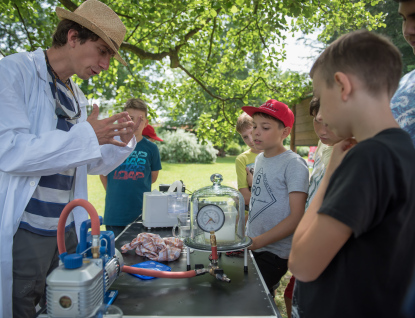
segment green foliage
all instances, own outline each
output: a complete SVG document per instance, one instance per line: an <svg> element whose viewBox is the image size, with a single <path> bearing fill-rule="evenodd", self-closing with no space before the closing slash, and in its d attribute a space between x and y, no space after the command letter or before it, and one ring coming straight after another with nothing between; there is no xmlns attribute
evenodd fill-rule
<svg viewBox="0 0 415 318"><path fill-rule="evenodd" d="M402 17L398 13L398 3L394 1L381 0L378 5L374 6L368 7L369 12L373 14L377 14L382 13L386 15L385 22L385 26L376 30L376 32L383 34L390 38L394 44L398 47L402 54L403 68L403 75L415 69L415 61L412 47L406 42L402 34Z"/></svg>
<svg viewBox="0 0 415 318"><path fill-rule="evenodd" d="M215 162L217 150L215 150L210 142L203 145L198 142L197 138L194 134L186 132L179 128L176 132L166 132L161 134L161 138L165 141L159 144L159 148L161 160L174 163L188 163L192 162L205 163L211 163Z"/></svg>
<svg viewBox="0 0 415 318"><path fill-rule="evenodd" d="M226 149L226 153L230 155L240 155L238 154L242 153L242 147L237 143L233 142L229 144Z"/></svg>
<svg viewBox="0 0 415 318"><path fill-rule="evenodd" d="M291 133L288 137L283 140L283 145L286 146L290 146L291 140Z"/></svg>
<svg viewBox="0 0 415 318"><path fill-rule="evenodd" d="M412 48L405 40L402 34L402 18L398 12L398 8L399 4L394 1L380 0L378 1L374 1L371 5L366 7L367 13L381 18L385 21L377 25L377 28L370 25L370 20L366 25L362 25L369 30L376 29L376 32L384 35L391 39L394 44L398 47L402 54L403 68L403 75L415 69L414 55ZM354 27L345 25L331 34L330 38L326 42L330 43L336 39L342 34L346 33L355 29ZM350 3L357 3L358 1L354 0Z"/></svg>
<svg viewBox="0 0 415 318"><path fill-rule="evenodd" d="M153 0L102 0L119 15L127 29L125 40L121 46L120 53L128 63L128 67L123 67L113 59L109 70L84 82L76 79L89 99L99 99L110 100L109 109L123 105L128 98L137 97L147 101L152 110L160 110L178 126L187 125L196 129L198 138L204 142L209 140L217 147L223 150L235 135L234 125L243 105L258 106L271 97L292 105L301 99L310 89L310 82L306 74L287 73L281 74L277 65L287 57L284 49L285 33L300 30L308 34L317 29L324 29L320 39L327 39L333 34L364 27L375 29L384 25L385 13L372 13L367 9L380 1L311 0L307 1L277 0L251 1L245 0L158 0L156 6ZM52 33L58 21L54 7L61 6L72 11L83 2L79 0L8 0L0 2L0 54L6 55L19 51L50 46Z"/></svg>
<svg viewBox="0 0 415 318"><path fill-rule="evenodd" d="M309 151L309 147L305 146L300 146L298 147L297 148L297 154L301 156L301 157L308 156Z"/></svg>

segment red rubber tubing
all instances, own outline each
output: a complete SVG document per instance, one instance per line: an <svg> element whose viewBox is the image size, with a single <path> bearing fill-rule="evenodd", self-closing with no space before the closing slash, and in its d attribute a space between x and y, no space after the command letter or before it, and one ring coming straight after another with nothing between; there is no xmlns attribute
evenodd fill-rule
<svg viewBox="0 0 415 318"><path fill-rule="evenodd" d="M177 279L182 278L186 278L195 277L196 275L196 271L192 270L183 272L174 272L162 271L152 270L127 266L123 266L122 271L128 273L132 274L136 274L154 277L165 278L175 278Z"/></svg>
<svg viewBox="0 0 415 318"><path fill-rule="evenodd" d="M69 214L75 207L80 206L84 208L88 213L91 219L91 235L100 235L100 222L98 214L96 210L91 203L86 200L82 199L76 199L69 202L65 207L62 212L58 222L57 235L57 242L59 254L66 253L65 238L65 226L67 218Z"/></svg>
<svg viewBox="0 0 415 318"><path fill-rule="evenodd" d="M213 246L211 247L212 251L212 257L211 255L212 260L218 260L217 247L218 246Z"/></svg>

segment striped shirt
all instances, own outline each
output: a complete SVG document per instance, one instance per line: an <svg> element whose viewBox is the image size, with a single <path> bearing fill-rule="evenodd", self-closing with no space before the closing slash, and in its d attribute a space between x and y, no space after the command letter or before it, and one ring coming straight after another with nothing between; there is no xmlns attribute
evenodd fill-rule
<svg viewBox="0 0 415 318"><path fill-rule="evenodd" d="M56 236L59 218L63 209L73 198L74 188L73 190L76 168L73 168L54 175L41 177L37 187L27 205L23 214L19 227L40 235L49 236ZM56 88L54 81L54 74L48 65L48 80L54 99L59 98L60 104L65 113L74 118L79 108L72 93L61 80L56 79ZM76 119L71 120L58 115L57 130L69 131L76 122ZM74 226L74 219L71 213L67 219L65 229L67 231Z"/></svg>

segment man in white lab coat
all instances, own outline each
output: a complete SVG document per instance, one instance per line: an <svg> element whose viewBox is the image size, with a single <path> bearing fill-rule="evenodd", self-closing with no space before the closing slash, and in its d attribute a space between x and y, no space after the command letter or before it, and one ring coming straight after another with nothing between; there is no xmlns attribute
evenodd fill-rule
<svg viewBox="0 0 415 318"><path fill-rule="evenodd" d="M109 7L97 0L87 0L73 12L57 7L56 12L61 21L56 29L51 49L25 53L19 53L3 58L0 62L0 264L0 317L31 317L36 313L35 308L44 295L46 277L58 264L58 255L56 237L58 219L63 207L74 198L87 199L87 174L107 174L124 161L134 148L136 143L133 133L135 126L126 112L98 121L98 108L95 104L91 115L87 117L86 111L87 99L70 77L75 74L85 80L108 69L111 56L127 65L117 52L127 31L119 18ZM79 224L88 216L83 209L77 207L67 221L65 231L67 251L73 252L77 242L75 229L79 232Z"/></svg>

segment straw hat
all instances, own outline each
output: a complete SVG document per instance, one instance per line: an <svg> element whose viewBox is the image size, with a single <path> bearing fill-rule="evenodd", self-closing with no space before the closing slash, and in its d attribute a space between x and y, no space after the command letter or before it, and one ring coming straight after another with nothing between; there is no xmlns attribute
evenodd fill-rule
<svg viewBox="0 0 415 318"><path fill-rule="evenodd" d="M76 22L98 35L101 39L107 43L115 53L115 58L124 65L128 65L117 52L122 43L126 33L126 29L119 17L113 10L103 3L97 0L87 0L80 5L74 12L69 11L59 7L56 8L57 15L61 20L66 19Z"/></svg>

